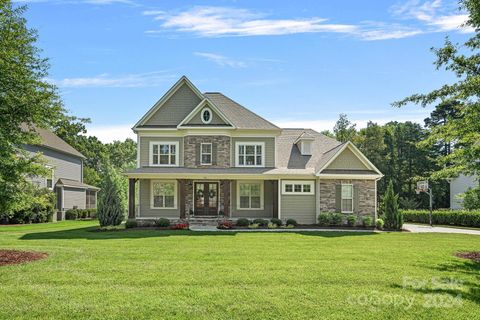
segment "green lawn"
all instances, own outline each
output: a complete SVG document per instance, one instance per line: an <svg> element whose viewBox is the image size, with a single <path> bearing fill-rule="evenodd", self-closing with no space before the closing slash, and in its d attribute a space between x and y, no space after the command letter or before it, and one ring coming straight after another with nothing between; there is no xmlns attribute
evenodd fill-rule
<svg viewBox="0 0 480 320"><path fill-rule="evenodd" d="M344 318L377 319L472 319L480 317L480 264L454 257L453 252L480 250L480 237L471 235L392 233L374 234L362 233L196 233L185 231L133 231L91 232L94 222L77 222L51 224L0 227L0 248L40 251L50 253L48 259L22 265L0 267L0 319L26 318L105 319L189 318L222 319L240 318L245 319ZM404 285L405 278L409 284L416 282L416 286Z"/></svg>

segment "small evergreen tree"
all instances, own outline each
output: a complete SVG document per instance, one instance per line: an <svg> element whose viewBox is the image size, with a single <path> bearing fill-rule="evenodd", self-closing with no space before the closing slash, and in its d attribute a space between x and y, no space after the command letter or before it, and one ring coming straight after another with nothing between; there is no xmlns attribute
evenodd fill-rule
<svg viewBox="0 0 480 320"><path fill-rule="evenodd" d="M403 214L399 210L398 198L398 194L395 194L393 188L393 182L390 180L387 190L383 198L383 204L385 215L385 228L393 230L401 230L403 223Z"/></svg>
<svg viewBox="0 0 480 320"><path fill-rule="evenodd" d="M121 224L125 217L126 203L122 185L123 183L122 178L110 164L106 164L104 168L103 176L103 181L101 193L98 210L98 217L101 227L110 226L115 226Z"/></svg>

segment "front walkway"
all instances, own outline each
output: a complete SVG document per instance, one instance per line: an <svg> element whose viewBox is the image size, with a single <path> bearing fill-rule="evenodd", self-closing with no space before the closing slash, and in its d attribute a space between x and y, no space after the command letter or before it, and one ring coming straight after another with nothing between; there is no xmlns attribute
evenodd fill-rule
<svg viewBox="0 0 480 320"><path fill-rule="evenodd" d="M465 234L480 235L480 230L466 229L450 227L440 227L434 226L432 227L428 225L407 224L403 224L403 228L411 232L418 233L448 233Z"/></svg>

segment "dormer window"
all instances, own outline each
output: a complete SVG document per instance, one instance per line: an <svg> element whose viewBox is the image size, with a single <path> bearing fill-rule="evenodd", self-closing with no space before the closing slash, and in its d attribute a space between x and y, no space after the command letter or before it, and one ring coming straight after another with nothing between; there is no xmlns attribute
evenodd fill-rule
<svg viewBox="0 0 480 320"><path fill-rule="evenodd" d="M303 155L308 155L306 156L312 155L312 144L315 139L312 135L305 132L303 132L297 139L294 143L296 144L302 156Z"/></svg>
<svg viewBox="0 0 480 320"><path fill-rule="evenodd" d="M301 154L304 155L310 155L312 154L311 151L312 142L310 141L302 141L301 144Z"/></svg>
<svg viewBox="0 0 480 320"><path fill-rule="evenodd" d="M212 113L210 109L208 108L204 108L201 113L201 119L204 124L209 124L211 122L212 118Z"/></svg>

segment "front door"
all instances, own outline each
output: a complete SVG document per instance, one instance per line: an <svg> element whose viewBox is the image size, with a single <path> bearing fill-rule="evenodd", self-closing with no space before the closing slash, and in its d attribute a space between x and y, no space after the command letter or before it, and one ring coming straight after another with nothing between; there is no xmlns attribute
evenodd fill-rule
<svg viewBox="0 0 480 320"><path fill-rule="evenodd" d="M194 193L195 191L195 206L194 215L199 215L210 216L217 215L218 211L218 182L195 182Z"/></svg>

